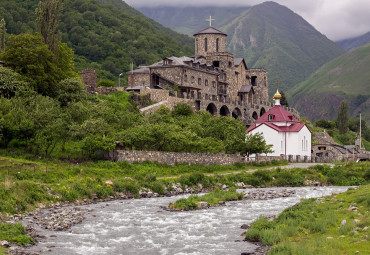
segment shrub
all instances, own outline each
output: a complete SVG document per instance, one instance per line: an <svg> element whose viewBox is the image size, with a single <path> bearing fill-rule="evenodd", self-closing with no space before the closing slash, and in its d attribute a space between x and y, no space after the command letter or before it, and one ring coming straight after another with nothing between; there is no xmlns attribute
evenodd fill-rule
<svg viewBox="0 0 370 255"><path fill-rule="evenodd" d="M193 110L192 109L188 104L184 103L180 103L176 105L175 105L173 110L172 113L173 116L189 116L193 114Z"/></svg>
<svg viewBox="0 0 370 255"><path fill-rule="evenodd" d="M99 81L97 87L116 87L116 83L113 81L107 79L103 79Z"/></svg>

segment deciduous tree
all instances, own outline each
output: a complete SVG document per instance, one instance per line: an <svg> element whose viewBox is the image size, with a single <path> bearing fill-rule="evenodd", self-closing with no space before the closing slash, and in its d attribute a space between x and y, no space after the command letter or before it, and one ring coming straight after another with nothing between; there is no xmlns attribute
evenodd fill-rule
<svg viewBox="0 0 370 255"><path fill-rule="evenodd" d="M339 130L340 133L343 134L347 132L348 126L349 117L348 112L348 104L346 100L343 100L340 104L338 108L337 115L337 126Z"/></svg>

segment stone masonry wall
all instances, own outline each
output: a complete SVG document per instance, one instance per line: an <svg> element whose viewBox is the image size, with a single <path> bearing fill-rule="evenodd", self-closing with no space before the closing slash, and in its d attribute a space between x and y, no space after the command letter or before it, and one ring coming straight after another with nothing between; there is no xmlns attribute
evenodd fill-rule
<svg viewBox="0 0 370 255"><path fill-rule="evenodd" d="M239 154L228 154L192 153L184 153L170 152L148 151L135 151L117 150L105 155L106 158L115 161L126 161L130 163L147 161L163 163L170 165L174 165L179 163L194 164L213 165L211 164L228 165L232 165L236 163L243 162L242 156Z"/></svg>
<svg viewBox="0 0 370 255"><path fill-rule="evenodd" d="M202 34L195 36L195 55L202 55L206 57L207 53L217 52L216 49L216 40L219 39L219 45L218 52L226 52L226 35L216 34ZM207 38L207 51L205 51L205 38Z"/></svg>
<svg viewBox="0 0 370 255"><path fill-rule="evenodd" d="M86 69L80 72L80 76L81 76L85 85L87 89L87 93L89 93L90 94L95 92L95 89L98 83L98 79L95 70L90 69Z"/></svg>
<svg viewBox="0 0 370 255"><path fill-rule="evenodd" d="M141 86L150 84L150 74L148 73L135 73L132 75L133 77L133 86ZM131 74L128 74L128 86L130 87L131 85Z"/></svg>

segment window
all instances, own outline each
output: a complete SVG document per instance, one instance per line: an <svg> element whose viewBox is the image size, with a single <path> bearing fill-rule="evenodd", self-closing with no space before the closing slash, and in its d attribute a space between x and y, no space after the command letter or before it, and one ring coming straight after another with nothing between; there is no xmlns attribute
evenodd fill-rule
<svg viewBox="0 0 370 255"><path fill-rule="evenodd" d="M208 86L208 80L206 78L205 82L205 86Z"/></svg>
<svg viewBox="0 0 370 255"><path fill-rule="evenodd" d="M188 80L188 78L186 74L184 76L184 82L187 82Z"/></svg>
<svg viewBox="0 0 370 255"><path fill-rule="evenodd" d="M205 43L204 41L205 46L204 44L205 50L206 53L208 50L208 41L206 37L205 39Z"/></svg>
<svg viewBox="0 0 370 255"><path fill-rule="evenodd" d="M220 66L220 62L218 61L213 61L213 66L215 67L219 67Z"/></svg>
<svg viewBox="0 0 370 255"><path fill-rule="evenodd" d="M216 85L216 82L214 81L212 81L212 85L215 89Z"/></svg>
<svg viewBox="0 0 370 255"><path fill-rule="evenodd" d="M232 68L232 62L230 61L228 62L229 68Z"/></svg>
<svg viewBox="0 0 370 255"><path fill-rule="evenodd" d="M201 85L201 78L198 78L198 85Z"/></svg>
<svg viewBox="0 0 370 255"><path fill-rule="evenodd" d="M304 143L302 139L302 152L304 148Z"/></svg>
<svg viewBox="0 0 370 255"><path fill-rule="evenodd" d="M219 52L219 38L217 38L216 41L216 52Z"/></svg>
<svg viewBox="0 0 370 255"><path fill-rule="evenodd" d="M251 81L251 85L253 86L257 86L257 76L252 76Z"/></svg>
<svg viewBox="0 0 370 255"><path fill-rule="evenodd" d="M268 115L268 120L271 121L273 120L274 116L271 114Z"/></svg>
<svg viewBox="0 0 370 255"><path fill-rule="evenodd" d="M194 83L195 81L195 79L193 75L191 78L191 83Z"/></svg>

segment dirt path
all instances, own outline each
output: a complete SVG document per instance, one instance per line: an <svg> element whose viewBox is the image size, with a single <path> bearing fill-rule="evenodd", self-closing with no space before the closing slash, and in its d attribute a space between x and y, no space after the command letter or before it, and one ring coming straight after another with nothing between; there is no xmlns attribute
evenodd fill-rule
<svg viewBox="0 0 370 255"><path fill-rule="evenodd" d="M271 170L279 168L283 169L300 168L306 168L311 167L317 165L325 165L334 166L334 164L328 163L289 163L289 165L279 166L275 166L266 168L254 169L244 170L227 172L219 173L205 173L206 176L225 175L235 174L249 172L247 173L252 173L259 170ZM169 177L159 177L156 179L165 179L165 178L169 179L173 178L177 178L179 176L171 176Z"/></svg>

